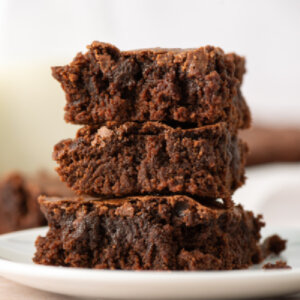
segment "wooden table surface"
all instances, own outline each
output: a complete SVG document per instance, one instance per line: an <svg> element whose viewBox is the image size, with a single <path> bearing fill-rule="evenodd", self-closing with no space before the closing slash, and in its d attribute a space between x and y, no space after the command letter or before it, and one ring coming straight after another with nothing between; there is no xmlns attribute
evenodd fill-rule
<svg viewBox="0 0 300 300"><path fill-rule="evenodd" d="M0 299L7 300L28 300L26 299L33 300L63 300L78 299L82 299L86 300L88 298L76 298L45 292L23 286L8 280L0 276ZM281 298L268 298L268 300L276 299L281 300L300 300L300 294L298 294L293 296Z"/></svg>
<svg viewBox="0 0 300 300"><path fill-rule="evenodd" d="M0 277L0 299L7 300L27 300L25 299L34 300L65 300L74 299L74 298L46 292L41 291L24 286L18 284L8 280L2 277Z"/></svg>

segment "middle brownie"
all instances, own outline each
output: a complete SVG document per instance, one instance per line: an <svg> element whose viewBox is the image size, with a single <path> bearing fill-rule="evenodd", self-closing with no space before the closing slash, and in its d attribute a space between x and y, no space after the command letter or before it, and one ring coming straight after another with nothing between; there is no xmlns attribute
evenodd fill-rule
<svg viewBox="0 0 300 300"><path fill-rule="evenodd" d="M173 128L158 122L148 122L144 123L128 122L121 125L109 123L101 127L86 126L78 130L76 139L66 139L57 144L54 149L53 157L59 164L57 170L63 181L80 194L99 196L117 197L130 195L165 194L179 193L201 197L216 198L223 198L227 205L231 204L231 194L244 183L244 169L247 146L229 132L225 123L221 123L192 129Z"/></svg>

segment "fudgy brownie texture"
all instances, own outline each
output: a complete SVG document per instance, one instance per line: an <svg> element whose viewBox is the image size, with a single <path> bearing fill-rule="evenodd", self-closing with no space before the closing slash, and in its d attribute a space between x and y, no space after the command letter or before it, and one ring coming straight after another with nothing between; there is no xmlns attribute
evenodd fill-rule
<svg viewBox="0 0 300 300"><path fill-rule="evenodd" d="M187 196L177 195L175 196L146 196L107 200L76 198L54 198L40 197L39 202L49 224L49 231L45 237L38 237L36 244L35 263L50 265L107 269L142 270L228 270L245 268L262 260L261 250L258 243L260 238L260 229L264 224L261 220L261 216L255 217L252 212L244 211L240 205L226 209L219 203L208 202L204 205Z"/></svg>
<svg viewBox="0 0 300 300"><path fill-rule="evenodd" d="M280 260L278 261L275 262L277 263L268 263L264 265L263 264L263 269L291 269L291 268L288 264L287 266L287 262Z"/></svg>
<svg viewBox="0 0 300 300"><path fill-rule="evenodd" d="M255 126L249 130L243 131L240 134L242 139L248 143L250 151L247 160L247 165L254 165L270 163L281 162L293 162L300 161L300 128L275 128L259 126Z"/></svg>
<svg viewBox="0 0 300 300"><path fill-rule="evenodd" d="M246 103L240 91L240 87L245 69L245 59L235 54L225 54L221 49L208 46L196 49L163 49L157 48L122 52L114 46L106 43L94 42L88 48L88 52L84 54L79 53L69 65L53 68L53 75L61 84L66 94L67 103L65 107L65 121L77 124L100 125L108 121L123 123L127 121L158 121L181 126L197 127L224 121L234 132L238 128L248 128L250 124L250 113Z"/></svg>
<svg viewBox="0 0 300 300"><path fill-rule="evenodd" d="M80 194L95 196L120 197L129 195L163 194L185 194L200 197L220 198L224 199L227 205L231 205L231 194L244 183L244 169L247 146L228 132L225 122L199 128L189 129L174 128L157 122L138 123L134 122L127 122L120 126L109 123L101 127L95 127L87 126L79 130L75 139L64 140L57 144L54 149L53 157L59 164L57 170L63 181Z"/></svg>
<svg viewBox="0 0 300 300"><path fill-rule="evenodd" d="M50 176L45 173L40 173L32 177L26 176L18 172L13 172L4 177L0 182L0 234L12 231L46 225L46 221L40 210L37 200L38 197L42 194L50 196L69 196L73 194L68 188L55 177Z"/></svg>

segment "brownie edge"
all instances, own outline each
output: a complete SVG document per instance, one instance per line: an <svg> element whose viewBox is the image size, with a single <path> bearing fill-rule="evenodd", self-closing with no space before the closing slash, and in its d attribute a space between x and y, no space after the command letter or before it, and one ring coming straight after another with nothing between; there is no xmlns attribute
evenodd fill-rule
<svg viewBox="0 0 300 300"><path fill-rule="evenodd" d="M48 220L49 230L45 237L38 237L36 241L36 251L33 261L39 264L74 267L105 269L144 270L221 270L242 269L261 261L262 257L259 245L260 229L264 224L261 220L261 216L255 217L252 212L244 211L242 206L238 205L229 209L225 209L218 203L202 204L187 196L177 195L173 196L148 196L106 200L94 198L49 198L42 196L38 199L42 210Z"/></svg>

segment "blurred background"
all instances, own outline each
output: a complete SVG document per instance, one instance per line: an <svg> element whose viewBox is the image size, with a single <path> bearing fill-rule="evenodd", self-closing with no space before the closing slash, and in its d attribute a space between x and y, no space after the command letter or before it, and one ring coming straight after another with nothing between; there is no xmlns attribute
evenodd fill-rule
<svg viewBox="0 0 300 300"><path fill-rule="evenodd" d="M62 139L73 137L78 127L65 123L63 119L65 100L64 94L58 83L51 76L51 66L68 64L79 51L86 51L86 46L95 40L113 43L122 50L151 47L178 47L187 48L208 45L219 46L227 52L235 52L247 58L247 71L242 88L244 94L253 114L255 130L245 132L244 138L249 142L252 153L249 160L252 165L257 165L247 171L248 183L236 192L233 199L258 212L263 212L268 225L300 225L298 213L300 206L299 196L300 176L300 151L300 58L300 1L294 0L197 0L64 0L38 1L0 0L0 176L12 170L34 173L40 169L53 170L55 165L51 158L53 146ZM265 165L266 162L283 162L291 163Z"/></svg>
<svg viewBox="0 0 300 300"><path fill-rule="evenodd" d="M253 0L249 1L229 0L166 0L162 1L118 0L55 0L47 1L29 0L25 1L11 0L0 0L0 139L1 143L0 174L12 169L31 171L41 168L53 169L54 164L51 158L52 146L61 139L73 136L76 131L76 126L67 124L63 121L64 94L59 85L51 76L50 66L70 63L77 52L85 51L85 46L96 40L113 43L121 49L130 49L150 47L197 47L209 44L223 48L227 52L233 51L247 57L247 72L243 86L243 92L253 112L254 122L279 126L283 124L300 126L300 58L300 0Z"/></svg>

